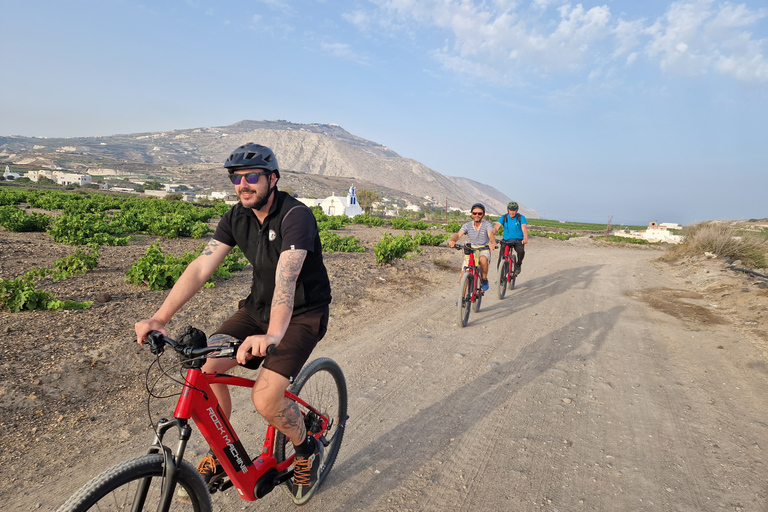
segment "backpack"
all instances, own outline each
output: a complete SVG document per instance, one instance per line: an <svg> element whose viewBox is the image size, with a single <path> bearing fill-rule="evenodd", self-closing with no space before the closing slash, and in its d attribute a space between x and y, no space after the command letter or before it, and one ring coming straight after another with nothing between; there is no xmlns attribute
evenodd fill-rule
<svg viewBox="0 0 768 512"><path fill-rule="evenodd" d="M501 222L505 229L505 233L507 230L507 223L510 219L510 217L508 213L507 213L503 216L505 221ZM515 216L514 218L516 221L517 226L520 227L521 225L520 213L518 212Z"/></svg>

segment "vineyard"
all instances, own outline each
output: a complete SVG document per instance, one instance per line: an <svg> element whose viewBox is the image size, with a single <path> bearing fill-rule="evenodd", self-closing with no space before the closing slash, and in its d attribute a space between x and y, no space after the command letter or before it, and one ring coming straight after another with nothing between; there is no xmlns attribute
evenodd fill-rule
<svg viewBox="0 0 768 512"><path fill-rule="evenodd" d="M212 221L224 214L231 206L222 202L202 204L90 192L43 191L32 189L0 189L0 226L11 232L46 232L58 243L74 247L74 253L55 262L54 268L32 268L20 275L0 279L0 306L12 312L39 309L76 309L88 307L91 303L56 299L51 293L37 289L37 283L44 278L61 279L86 272L98 266L100 248L107 246L126 246L136 235L148 235L167 240L181 238L199 239L212 232ZM152 291L170 289L186 267L203 249L205 243L202 239L196 250L177 256L164 253L159 242L153 243L128 271L125 278L128 283L145 286ZM393 228L401 230L415 230L416 234L407 233L397 236L385 234L375 246L377 264L386 264L419 251L419 245L439 245L451 235L424 232L439 226L422 221L414 222L400 217L390 222ZM324 252L362 252L366 250L354 236L342 236L334 232L351 223L380 227L385 223L381 218L363 215L354 218L327 216L318 208L313 208L319 227ZM234 249L205 286L214 287L216 280L229 278L248 263L238 248Z"/></svg>

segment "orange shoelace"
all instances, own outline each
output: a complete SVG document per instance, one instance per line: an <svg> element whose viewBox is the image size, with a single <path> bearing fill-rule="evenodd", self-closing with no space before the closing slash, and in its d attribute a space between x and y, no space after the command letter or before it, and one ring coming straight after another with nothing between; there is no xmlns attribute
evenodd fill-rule
<svg viewBox="0 0 768 512"><path fill-rule="evenodd" d="M310 459L297 459L294 464L294 485L310 485L310 477L311 463Z"/></svg>
<svg viewBox="0 0 768 512"><path fill-rule="evenodd" d="M212 474L216 472L216 459L209 455L202 459L197 468L199 473L204 473L209 470Z"/></svg>

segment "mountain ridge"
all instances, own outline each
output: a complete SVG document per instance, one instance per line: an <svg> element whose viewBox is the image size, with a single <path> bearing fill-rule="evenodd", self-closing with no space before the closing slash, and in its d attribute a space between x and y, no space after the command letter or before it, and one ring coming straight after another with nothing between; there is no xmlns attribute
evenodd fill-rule
<svg viewBox="0 0 768 512"><path fill-rule="evenodd" d="M426 201L429 197L435 204L467 209L475 202L483 202L490 213L505 213L509 197L493 187L467 178L445 176L415 160L403 157L381 144L353 135L336 124L300 124L283 120L269 121L242 120L227 126L180 129L161 132L148 132L91 137L65 138L45 138L14 136L0 137L0 164L12 163L83 172L93 168L110 166L121 169L144 165L148 176L170 172L182 179L184 169L190 171L220 169L221 164L232 149L247 142L256 142L272 148L276 153L281 169L312 175L358 180L403 192ZM217 185L226 186L226 177L208 173ZM521 206L522 213L532 217L539 216L536 212Z"/></svg>

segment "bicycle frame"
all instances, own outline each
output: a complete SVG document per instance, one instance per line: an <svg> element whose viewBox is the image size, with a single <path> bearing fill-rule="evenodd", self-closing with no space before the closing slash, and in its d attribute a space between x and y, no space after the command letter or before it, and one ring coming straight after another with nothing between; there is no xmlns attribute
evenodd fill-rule
<svg viewBox="0 0 768 512"><path fill-rule="evenodd" d="M511 257L512 248L510 245L504 244L504 252L503 256L507 264L507 274L505 277L506 281L509 282L512 280L512 275L514 271L514 264L515 262L512 256Z"/></svg>
<svg viewBox="0 0 768 512"><path fill-rule="evenodd" d="M472 278L472 290L471 301L475 303L478 293L478 281L480 273L480 269L475 263L475 249L469 255L468 263L465 267L465 272L469 273Z"/></svg>
<svg viewBox="0 0 768 512"><path fill-rule="evenodd" d="M252 459L247 453L226 416L222 412L217 399L210 384L220 384L250 388L255 384L254 380L223 374L206 374L199 369L191 368L187 370L185 382L174 412L174 420L159 420L156 439L148 453L163 451L166 461L164 493L168 488L171 495L176 483L175 470L181 463L186 445L192 432L188 422L190 418L195 423L242 499L248 501L254 501L265 496L276 486L291 478L294 472L288 470L293 463L294 455L279 464L275 456L276 429L272 425L268 426L261 453L256 459ZM174 455L161 443L165 432L176 425L179 431L179 444ZM284 396L320 415L323 431L330 420L322 415L298 396L286 390Z"/></svg>

